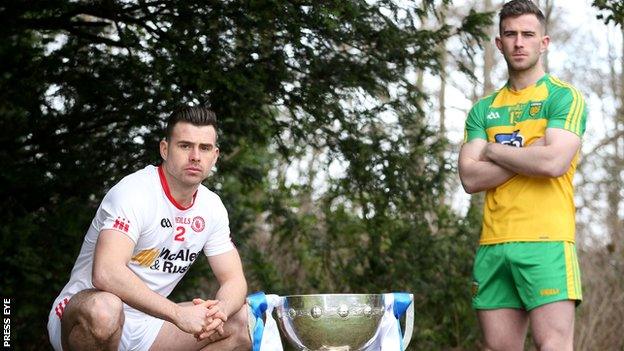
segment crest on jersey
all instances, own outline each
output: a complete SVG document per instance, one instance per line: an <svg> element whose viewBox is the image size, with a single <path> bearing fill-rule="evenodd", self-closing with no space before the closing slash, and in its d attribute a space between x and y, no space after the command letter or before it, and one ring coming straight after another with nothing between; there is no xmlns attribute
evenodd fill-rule
<svg viewBox="0 0 624 351"><path fill-rule="evenodd" d="M479 289L479 283L475 281L473 281L471 290L473 298L477 296Z"/></svg>
<svg viewBox="0 0 624 351"><path fill-rule="evenodd" d="M205 223L204 219L200 216L197 216L192 219L191 227L195 232L199 232L203 231L205 227Z"/></svg>
<svg viewBox="0 0 624 351"><path fill-rule="evenodd" d="M529 114L531 117L535 117L540 111L542 106L542 102L532 102L530 105L529 110Z"/></svg>

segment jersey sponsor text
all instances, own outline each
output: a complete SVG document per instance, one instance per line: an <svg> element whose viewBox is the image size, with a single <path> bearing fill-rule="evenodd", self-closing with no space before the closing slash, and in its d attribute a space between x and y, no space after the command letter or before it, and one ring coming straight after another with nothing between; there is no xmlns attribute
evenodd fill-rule
<svg viewBox="0 0 624 351"><path fill-rule="evenodd" d="M176 252L172 252L169 248L162 248L158 259L154 260L150 267L150 269L173 274L175 273L180 274L184 274L192 264L199 254L199 252L192 252L188 249L182 249Z"/></svg>

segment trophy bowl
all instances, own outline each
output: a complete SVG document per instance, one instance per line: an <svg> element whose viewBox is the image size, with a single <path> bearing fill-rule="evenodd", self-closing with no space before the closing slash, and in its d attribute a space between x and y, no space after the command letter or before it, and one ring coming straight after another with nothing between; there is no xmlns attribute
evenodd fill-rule
<svg viewBox="0 0 624 351"><path fill-rule="evenodd" d="M285 296L282 305L276 306L279 326L290 343L300 350L323 351L355 351L364 349L374 340L384 313L384 298L382 294L319 294L317 295L295 295Z"/></svg>

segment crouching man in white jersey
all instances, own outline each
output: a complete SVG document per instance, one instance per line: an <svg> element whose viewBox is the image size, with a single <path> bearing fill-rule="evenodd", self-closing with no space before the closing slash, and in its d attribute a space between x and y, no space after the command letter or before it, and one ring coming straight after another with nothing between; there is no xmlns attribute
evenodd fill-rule
<svg viewBox="0 0 624 351"><path fill-rule="evenodd" d="M251 346L247 325L247 308L244 304L247 288L239 255L231 241L227 211L218 196L202 185L218 158L216 118L212 111L198 107L187 107L178 110L169 117L166 137L160 144L160 152L163 162L159 167L149 166L124 178L108 192L100 205L87 233L69 281L55 301L50 312L48 326L50 340L55 350L249 350ZM177 304L166 298L198 257L203 250L220 286L214 300L195 299L191 302Z"/></svg>

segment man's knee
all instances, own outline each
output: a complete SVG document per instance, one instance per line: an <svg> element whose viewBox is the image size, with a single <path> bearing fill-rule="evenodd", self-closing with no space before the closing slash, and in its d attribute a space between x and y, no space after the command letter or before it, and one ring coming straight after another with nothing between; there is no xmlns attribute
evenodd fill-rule
<svg viewBox="0 0 624 351"><path fill-rule="evenodd" d="M120 298L113 294L107 292L98 291L85 294L85 296L74 296L70 302L76 302L72 307L74 316L69 320L63 319L63 328L68 328L72 329L77 327L81 329L82 333L87 333L94 339L103 342L110 339L114 335L119 333L123 326L124 321L123 304ZM71 329L66 331L71 334Z"/></svg>
<svg viewBox="0 0 624 351"><path fill-rule="evenodd" d="M556 351L569 350L573 350L573 342L572 338L568 338L561 335L552 336L551 336L542 340L535 340L537 350L542 351Z"/></svg>
<svg viewBox="0 0 624 351"><path fill-rule="evenodd" d="M123 327L124 317L122 300L110 293L103 292L95 295L91 298L90 304L86 308L87 312L85 318L91 328L92 334L96 339L105 340L109 339L114 334Z"/></svg>
<svg viewBox="0 0 624 351"><path fill-rule="evenodd" d="M516 341L507 340L503 339L498 339L494 340L484 340L484 351L497 351L518 350L523 350L523 344Z"/></svg>

